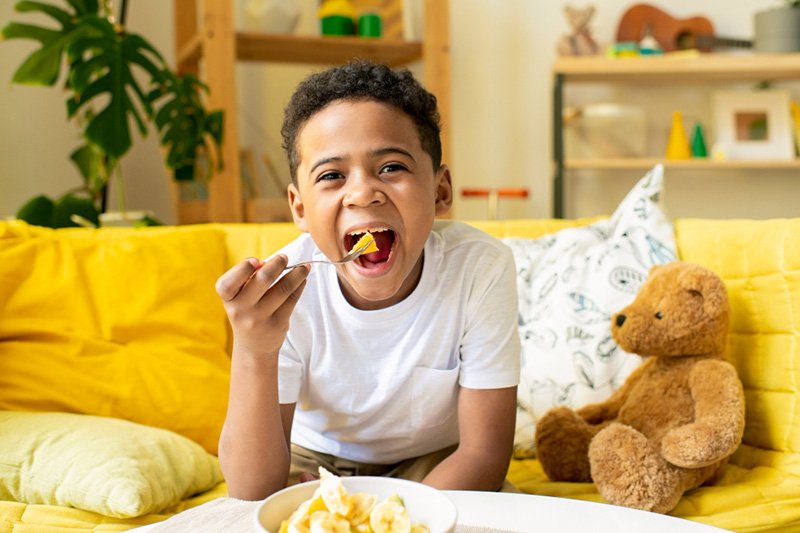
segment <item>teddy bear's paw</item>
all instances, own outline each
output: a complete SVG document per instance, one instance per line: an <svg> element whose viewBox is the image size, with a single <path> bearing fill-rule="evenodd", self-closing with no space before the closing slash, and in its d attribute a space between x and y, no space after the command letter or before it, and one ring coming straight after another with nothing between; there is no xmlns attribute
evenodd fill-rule
<svg viewBox="0 0 800 533"><path fill-rule="evenodd" d="M589 444L594 434L593 428L587 424L573 411L566 407L557 407L547 412L539 421L536 428L536 451L541 465L545 473L551 480L560 481L591 481L588 454Z"/></svg>
<svg viewBox="0 0 800 533"><path fill-rule="evenodd" d="M694 423L671 429L662 440L662 456L670 463L685 468L699 468L716 463L728 456L735 450L735 442L731 439L722 438L720 428L700 423Z"/></svg>
<svg viewBox="0 0 800 533"><path fill-rule="evenodd" d="M662 513L668 512L677 504L683 492L678 472L663 459L645 436L631 427L620 424L613 424L603 430L592 440L589 450L591 475L600 494L610 503L638 509Z"/></svg>

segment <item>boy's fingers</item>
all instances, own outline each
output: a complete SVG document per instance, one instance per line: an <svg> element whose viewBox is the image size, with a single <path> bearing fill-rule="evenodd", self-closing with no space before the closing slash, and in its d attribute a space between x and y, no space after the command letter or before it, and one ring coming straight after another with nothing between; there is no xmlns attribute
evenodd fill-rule
<svg viewBox="0 0 800 533"><path fill-rule="evenodd" d="M238 295L244 285L258 268L260 261L254 258L248 258L231 268L216 280L215 288L217 293L223 301L230 301Z"/></svg>
<svg viewBox="0 0 800 533"><path fill-rule="evenodd" d="M302 482L312 481L318 479L318 477L313 474L309 472L302 472L299 477L299 480Z"/></svg>
<svg viewBox="0 0 800 533"><path fill-rule="evenodd" d="M259 279L259 282L266 282L271 285L283 273L285 268L288 264L288 258L284 255L280 254L270 258L261 263L256 275Z"/></svg>
<svg viewBox="0 0 800 533"><path fill-rule="evenodd" d="M294 268L272 285L267 293L263 295L262 301L265 303L267 312L274 313L288 301L299 299L299 293L295 294L298 289L304 284L309 272L307 267ZM294 302L290 305L294 308Z"/></svg>
<svg viewBox="0 0 800 533"><path fill-rule="evenodd" d="M273 313L276 320L281 321L288 321L306 285L306 279L304 277L299 285L295 288L277 308Z"/></svg>

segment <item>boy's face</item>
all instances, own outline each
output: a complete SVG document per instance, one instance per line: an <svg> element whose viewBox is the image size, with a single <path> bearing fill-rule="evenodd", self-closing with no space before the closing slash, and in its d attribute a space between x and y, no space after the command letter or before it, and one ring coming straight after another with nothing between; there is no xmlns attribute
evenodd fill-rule
<svg viewBox="0 0 800 533"><path fill-rule="evenodd" d="M289 198L295 221L301 230L309 232L320 250L330 259L341 259L364 232L371 231L381 251L364 255L350 263L337 266L340 284L347 300L358 309L377 309L387 307L400 301L412 292L421 276L424 246L436 215L445 214L452 202L452 190L449 171L445 166L434 172L430 156L422 149L417 128L409 116L392 106L372 101L334 101L310 118L296 139L300 159L297 171L297 184L289 186Z"/></svg>

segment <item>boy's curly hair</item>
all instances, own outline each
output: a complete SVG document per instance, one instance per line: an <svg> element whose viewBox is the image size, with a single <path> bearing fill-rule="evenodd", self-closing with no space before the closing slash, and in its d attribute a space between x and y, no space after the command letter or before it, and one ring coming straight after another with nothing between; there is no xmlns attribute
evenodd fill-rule
<svg viewBox="0 0 800 533"><path fill-rule="evenodd" d="M283 147L288 157L292 181L296 184L296 174L299 161L297 138L301 129L310 118L329 104L338 100L368 100L389 104L405 112L416 124L422 147L431 157L435 171L440 167L442 154L439 117L436 97L423 88L407 68L394 69L382 64L366 60L355 60L312 75L299 84L285 109L282 129Z"/></svg>

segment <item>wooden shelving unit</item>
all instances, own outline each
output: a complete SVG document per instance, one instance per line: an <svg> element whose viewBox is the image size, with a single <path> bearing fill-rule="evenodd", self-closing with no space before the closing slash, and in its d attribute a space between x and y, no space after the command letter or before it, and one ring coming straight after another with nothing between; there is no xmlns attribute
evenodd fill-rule
<svg viewBox="0 0 800 533"><path fill-rule="evenodd" d="M412 42L396 39L363 39L356 37L323 37L288 35L274 35L235 31L233 17L233 0L173 0L175 12L175 45L178 71L199 74L210 89L208 107L225 111L225 119L223 155L226 167L214 176L209 184L207 199L193 200L182 199L176 190L175 197L179 223L253 221L246 215L265 211L243 201L239 157L235 64L239 61L308 64L339 64L355 57L380 61L393 66L405 65L419 60L423 62L423 81L427 89L437 96L442 124L442 143L445 156L450 150L450 91L449 0L424 0L423 38L421 42Z"/></svg>
<svg viewBox="0 0 800 533"><path fill-rule="evenodd" d="M734 160L722 161L708 160L666 161L662 158L618 158L566 159L564 153L563 108L566 83L633 83L637 84L698 82L717 83L744 81L771 81L800 79L800 54L682 54L638 58L576 57L557 58L553 66L553 157L554 161L553 196L553 215L558 218L564 217L564 180L566 171L647 169L660 162L668 169L683 170L769 169L774 170L800 170L800 160Z"/></svg>

